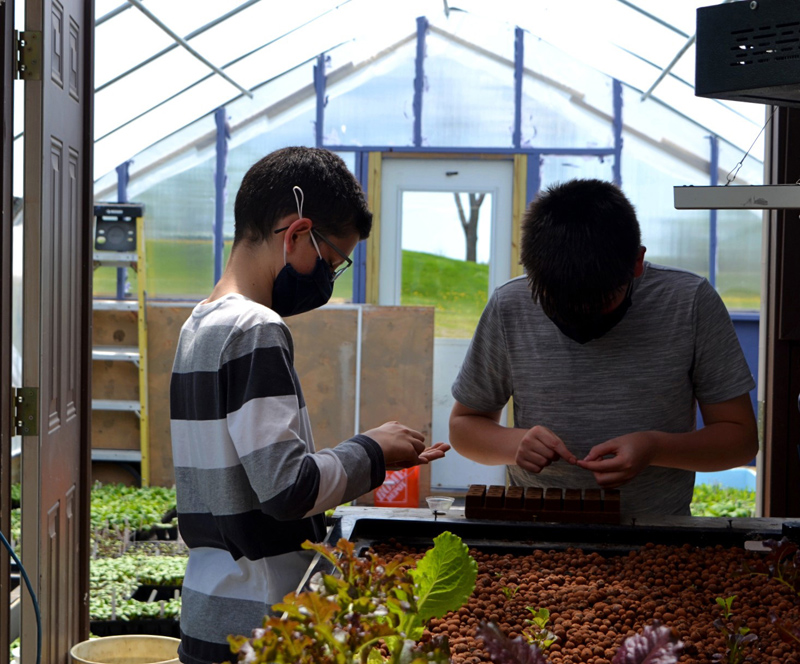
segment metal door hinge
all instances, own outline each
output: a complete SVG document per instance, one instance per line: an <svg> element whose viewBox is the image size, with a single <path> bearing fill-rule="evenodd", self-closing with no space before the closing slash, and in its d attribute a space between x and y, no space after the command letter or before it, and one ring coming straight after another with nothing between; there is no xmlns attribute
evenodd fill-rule
<svg viewBox="0 0 800 664"><path fill-rule="evenodd" d="M17 78L24 80L42 80L42 31L17 31Z"/></svg>
<svg viewBox="0 0 800 664"><path fill-rule="evenodd" d="M38 435L38 408L39 388L14 388L13 392L14 408L13 408L15 428L15 435L28 436L33 436Z"/></svg>

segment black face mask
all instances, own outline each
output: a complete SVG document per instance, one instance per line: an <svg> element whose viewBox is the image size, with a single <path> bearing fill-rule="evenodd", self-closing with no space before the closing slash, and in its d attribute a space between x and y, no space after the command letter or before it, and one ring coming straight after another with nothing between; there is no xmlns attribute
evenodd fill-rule
<svg viewBox="0 0 800 664"><path fill-rule="evenodd" d="M597 339L605 335L619 323L625 315L631 305L632 281L628 288L624 299L617 308L610 312L586 316L580 321L569 324L562 322L555 318L550 318L563 334L581 344Z"/></svg>
<svg viewBox="0 0 800 664"><path fill-rule="evenodd" d="M275 279L272 292L272 309L282 317L286 317L303 313L322 306L329 301L333 291L330 267L320 256L317 260L313 271L307 275L297 272L288 262L278 274Z"/></svg>

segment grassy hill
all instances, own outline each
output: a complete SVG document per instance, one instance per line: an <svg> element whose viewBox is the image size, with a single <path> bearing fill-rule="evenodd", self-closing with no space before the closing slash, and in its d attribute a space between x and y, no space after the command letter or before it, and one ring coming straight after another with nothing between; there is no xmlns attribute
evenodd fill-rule
<svg viewBox="0 0 800 664"><path fill-rule="evenodd" d="M470 338L488 298L488 264L478 264L419 252L403 251L401 304L408 306L432 306L436 307L435 320L435 333L437 337Z"/></svg>

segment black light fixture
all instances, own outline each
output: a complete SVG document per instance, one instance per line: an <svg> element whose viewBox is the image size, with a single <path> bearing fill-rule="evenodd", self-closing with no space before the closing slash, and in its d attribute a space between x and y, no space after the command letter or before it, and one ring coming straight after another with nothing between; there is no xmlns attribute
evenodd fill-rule
<svg viewBox="0 0 800 664"><path fill-rule="evenodd" d="M744 1L697 8L696 42L695 92L697 96L781 106L800 106L800 3L789 0L744 0Z"/></svg>

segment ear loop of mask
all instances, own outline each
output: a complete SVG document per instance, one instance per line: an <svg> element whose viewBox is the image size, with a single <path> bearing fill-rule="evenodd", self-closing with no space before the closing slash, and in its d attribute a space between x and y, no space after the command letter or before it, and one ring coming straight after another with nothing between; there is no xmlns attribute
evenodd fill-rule
<svg viewBox="0 0 800 664"><path fill-rule="evenodd" d="M295 185L293 188L293 193L295 197L299 219L303 219L302 213L304 198L304 193L299 186ZM319 247L314 237L313 232L310 231L310 237L320 259L324 261L321 255ZM286 244L284 240L283 254L284 256L284 265L287 265L286 250Z"/></svg>

